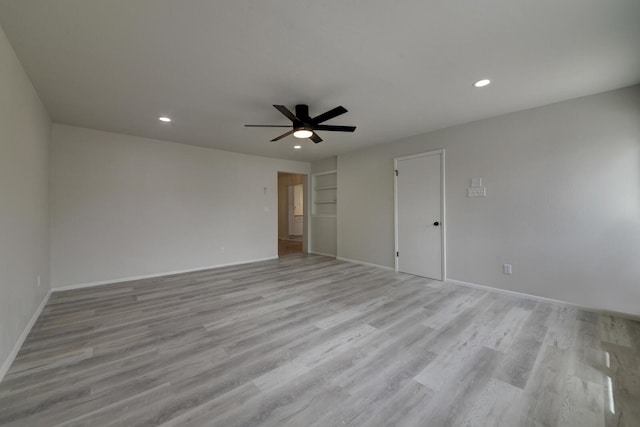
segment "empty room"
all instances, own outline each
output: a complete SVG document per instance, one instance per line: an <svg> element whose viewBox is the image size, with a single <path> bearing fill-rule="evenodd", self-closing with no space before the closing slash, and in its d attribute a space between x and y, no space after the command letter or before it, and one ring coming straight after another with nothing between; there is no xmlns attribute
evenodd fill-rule
<svg viewBox="0 0 640 427"><path fill-rule="evenodd" d="M0 426L580 426L640 426L640 14L639 0L335 1L0 0Z"/></svg>

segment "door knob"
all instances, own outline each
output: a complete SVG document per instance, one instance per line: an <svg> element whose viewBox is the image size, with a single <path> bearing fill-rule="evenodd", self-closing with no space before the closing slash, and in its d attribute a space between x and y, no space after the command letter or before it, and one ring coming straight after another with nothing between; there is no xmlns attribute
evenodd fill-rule
<svg viewBox="0 0 640 427"><path fill-rule="evenodd" d="M432 224L435 226L439 226L439 222L437 221Z"/></svg>

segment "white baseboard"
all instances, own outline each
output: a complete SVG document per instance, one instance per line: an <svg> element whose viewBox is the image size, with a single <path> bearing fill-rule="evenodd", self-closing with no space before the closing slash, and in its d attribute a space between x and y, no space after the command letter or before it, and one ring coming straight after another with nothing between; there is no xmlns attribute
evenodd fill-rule
<svg viewBox="0 0 640 427"><path fill-rule="evenodd" d="M512 291L480 284L452 279L447 279L446 282L447 283L488 291L521 298L525 298L538 301L556 304L563 304L587 311L594 312L600 314L609 315L632 320L640 321L640 316L628 313L618 312L594 307L586 306L565 301L549 298L539 296L521 292Z"/></svg>
<svg viewBox="0 0 640 427"><path fill-rule="evenodd" d="M3 380L10 367L22 346L29 333L34 325L46 304L52 292L53 291L49 290L36 310L33 315L14 345L6 360L5 360L0 368L0 383Z"/></svg>
<svg viewBox="0 0 640 427"><path fill-rule="evenodd" d="M395 271L395 269L390 267L385 266L366 262L342 257L336 257L336 259L352 263L364 265L381 269L391 271Z"/></svg>
<svg viewBox="0 0 640 427"><path fill-rule="evenodd" d="M319 255L334 258L336 258L336 256L335 254L331 254L314 251L310 251L307 253L312 254Z"/></svg>
<svg viewBox="0 0 640 427"><path fill-rule="evenodd" d="M274 260L278 257L268 257L259 259L247 260L231 263L214 265L183 270L178 270L152 274L127 277L102 281L85 283L63 286L58 286L51 289L54 292L86 288L111 284L126 282L145 279L154 278L172 275L186 273L201 271L212 269L245 264L264 261Z"/></svg>

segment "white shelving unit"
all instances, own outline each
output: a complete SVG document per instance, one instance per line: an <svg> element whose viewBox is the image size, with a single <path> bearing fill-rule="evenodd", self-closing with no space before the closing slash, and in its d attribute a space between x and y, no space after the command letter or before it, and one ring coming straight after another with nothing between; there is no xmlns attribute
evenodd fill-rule
<svg viewBox="0 0 640 427"><path fill-rule="evenodd" d="M321 217L335 217L337 212L337 170L329 171L312 174L312 216Z"/></svg>

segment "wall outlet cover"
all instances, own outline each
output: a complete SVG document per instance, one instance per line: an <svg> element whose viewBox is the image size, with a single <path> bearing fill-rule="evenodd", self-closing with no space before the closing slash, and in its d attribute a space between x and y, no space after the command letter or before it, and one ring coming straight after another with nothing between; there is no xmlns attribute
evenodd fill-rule
<svg viewBox="0 0 640 427"><path fill-rule="evenodd" d="M472 178L471 181L471 187L478 188L478 187L482 187L482 178Z"/></svg>
<svg viewBox="0 0 640 427"><path fill-rule="evenodd" d="M486 187L475 188L473 187L469 187L468 190L468 197L486 197Z"/></svg>

